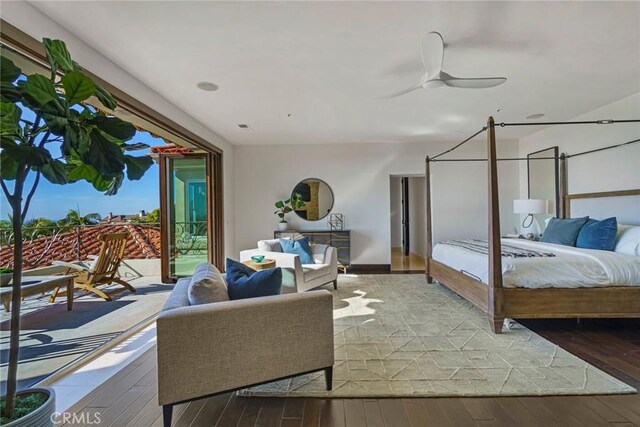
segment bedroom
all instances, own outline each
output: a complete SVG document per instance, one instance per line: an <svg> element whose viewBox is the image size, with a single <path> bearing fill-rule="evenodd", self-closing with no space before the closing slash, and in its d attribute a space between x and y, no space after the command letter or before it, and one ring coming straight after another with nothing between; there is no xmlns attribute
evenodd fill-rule
<svg viewBox="0 0 640 427"><path fill-rule="evenodd" d="M76 61L138 102L221 150L215 225L217 268L282 232L273 202L289 200L303 182L305 203L317 202L319 213L339 214L341 240L334 241L340 265L335 285L322 282L318 294L332 293L333 391L327 391L321 372L235 393L227 392L189 402L159 400L156 370L168 366L157 362L156 325L144 333L152 337L139 357L94 389L79 376L48 383L59 393L59 410L104 411L113 425L150 425L162 423L162 405L173 406L173 425L464 425L541 425L640 424L638 343L640 290L637 228L640 224L640 142L640 100L640 2L46 2L2 2L3 36L19 32L37 42L44 36L63 39ZM224 365L233 379L281 365L269 360L313 348L314 305L306 312L291 310L279 314L298 341L281 339L281 325L255 326L260 332L250 368L236 371L250 338L235 343L236 332L214 330L225 342L212 341L214 320L171 337L182 353L172 359L172 375L190 367L213 371ZM398 176L426 179L424 201L424 249L426 272L392 275L391 184ZM605 251L576 247L583 223L565 249L508 235L544 234L548 218L563 216L568 199L571 218L616 219L616 231ZM329 219L307 208L285 214L289 233L324 236L333 232ZM444 59L441 70L463 78L505 77L480 90L458 87L445 74L428 83L433 52ZM531 289L521 288L511 269L522 271L521 254L528 259L560 265L555 271L543 264L531 269ZM489 240L487 248L465 248L465 256L443 254L442 241ZM216 376L191 374L173 380L188 388ZM520 208L513 201L544 201L544 208ZM601 259L619 256L628 263L603 266ZM248 314L231 323L240 327L257 321ZM215 357L191 353L202 342ZM583 284L566 268L570 263L575 273L589 272ZM490 192L488 172L494 164L497 177ZM554 281L568 273L558 294ZM441 46L432 43L434 31L442 36ZM616 197L594 197L612 191ZM315 292L298 292L305 299Z"/></svg>

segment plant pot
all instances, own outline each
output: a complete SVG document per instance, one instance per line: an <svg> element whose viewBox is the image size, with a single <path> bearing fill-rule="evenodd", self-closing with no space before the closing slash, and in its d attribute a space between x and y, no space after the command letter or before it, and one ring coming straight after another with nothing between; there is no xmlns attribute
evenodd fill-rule
<svg viewBox="0 0 640 427"><path fill-rule="evenodd" d="M39 407L30 413L24 416L4 425L4 427L23 427L32 426L53 427L55 424L53 419L53 415L55 412L55 394L53 389L48 387L39 387L18 391L17 396L34 393L42 393L48 396L45 402Z"/></svg>
<svg viewBox="0 0 640 427"><path fill-rule="evenodd" d="M282 221L278 223L278 231L286 231L288 228L288 223L286 221Z"/></svg>
<svg viewBox="0 0 640 427"><path fill-rule="evenodd" d="M3 273L5 274L0 274L0 287L8 287L10 282L11 282L13 275L13 273Z"/></svg>

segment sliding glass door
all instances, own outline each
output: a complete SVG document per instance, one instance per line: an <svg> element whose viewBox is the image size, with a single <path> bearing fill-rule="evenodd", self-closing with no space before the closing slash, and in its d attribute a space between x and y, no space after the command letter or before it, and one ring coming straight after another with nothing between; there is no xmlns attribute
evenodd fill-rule
<svg viewBox="0 0 640 427"><path fill-rule="evenodd" d="M216 263L215 228L215 191L218 186L214 185L213 174L214 160L211 153L192 153L188 154L160 154L162 206L161 210L162 232L162 275L164 281L174 281L178 278L191 275L198 264L205 262Z"/></svg>

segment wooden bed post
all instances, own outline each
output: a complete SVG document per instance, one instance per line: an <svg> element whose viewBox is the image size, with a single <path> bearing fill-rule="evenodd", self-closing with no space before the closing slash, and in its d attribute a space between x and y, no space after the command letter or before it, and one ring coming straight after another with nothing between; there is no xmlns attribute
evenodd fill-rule
<svg viewBox="0 0 640 427"><path fill-rule="evenodd" d="M425 271L427 283L432 283L433 279L430 273L430 262L432 255L433 238L432 234L431 205L431 194L430 171L430 159L428 155L426 158L425 177L425 232L426 236L425 255Z"/></svg>
<svg viewBox="0 0 640 427"><path fill-rule="evenodd" d="M565 153L562 153L560 157L560 186L559 190L560 196L560 218L570 218L570 208L569 206L570 200L567 199L568 189L568 179L567 158Z"/></svg>
<svg viewBox="0 0 640 427"><path fill-rule="evenodd" d="M499 204L495 129L494 117L489 117L487 124L488 166L489 199L488 208L489 269L488 298L488 315L490 316L491 326L494 333L501 333L504 319L503 310L503 286L502 279L500 215Z"/></svg>

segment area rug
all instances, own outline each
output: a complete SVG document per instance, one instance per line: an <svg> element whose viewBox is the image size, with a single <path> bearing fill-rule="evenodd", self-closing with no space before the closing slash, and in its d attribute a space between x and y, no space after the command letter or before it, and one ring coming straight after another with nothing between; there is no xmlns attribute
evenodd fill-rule
<svg viewBox="0 0 640 427"><path fill-rule="evenodd" d="M486 316L470 303L438 284L427 284L424 275L370 275L352 276L344 275L339 278L338 290L334 292L335 361L332 392L325 391L323 372L296 377L240 391L240 395L316 397L415 397L442 396L525 396L611 394L634 393L635 389L605 373L518 324L498 335L492 333Z"/></svg>

